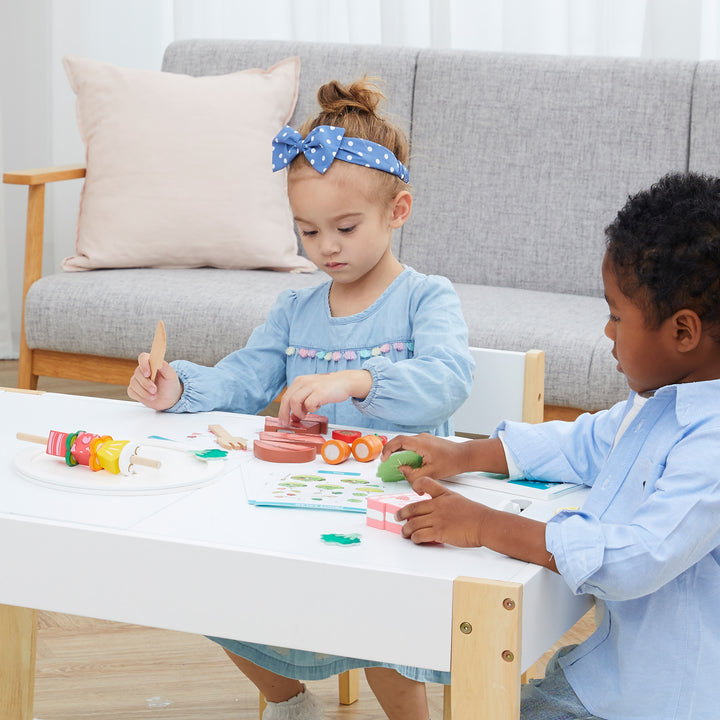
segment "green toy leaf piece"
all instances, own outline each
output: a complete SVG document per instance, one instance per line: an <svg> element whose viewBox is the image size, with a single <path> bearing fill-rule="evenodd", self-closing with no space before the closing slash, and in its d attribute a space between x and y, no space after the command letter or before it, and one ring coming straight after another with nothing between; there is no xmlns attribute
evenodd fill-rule
<svg viewBox="0 0 720 720"><path fill-rule="evenodd" d="M197 458L205 460L212 459L221 459L227 457L228 453L226 450L216 449L207 449L205 450L194 451L193 453Z"/></svg>
<svg viewBox="0 0 720 720"><path fill-rule="evenodd" d="M398 482L404 480L405 478L398 468L405 465L417 468L422 467L422 457L413 451L403 450L391 454L388 459L379 464L376 475L384 482Z"/></svg>
<svg viewBox="0 0 720 720"><path fill-rule="evenodd" d="M341 534L332 533L321 535L321 540L326 543L332 544L347 545L357 544L361 542L361 538L360 534Z"/></svg>

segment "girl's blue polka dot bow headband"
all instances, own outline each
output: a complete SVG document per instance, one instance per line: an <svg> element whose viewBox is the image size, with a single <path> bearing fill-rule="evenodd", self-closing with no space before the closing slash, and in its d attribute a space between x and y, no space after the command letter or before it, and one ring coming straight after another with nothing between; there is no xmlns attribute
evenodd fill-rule
<svg viewBox="0 0 720 720"><path fill-rule="evenodd" d="M273 138L273 171L279 171L288 166L302 152L314 169L323 175L335 159L379 170L395 175L405 182L409 182L409 174L407 169L388 148L374 142L358 138L345 137L345 128L323 125L313 129L304 140L298 131L287 125Z"/></svg>

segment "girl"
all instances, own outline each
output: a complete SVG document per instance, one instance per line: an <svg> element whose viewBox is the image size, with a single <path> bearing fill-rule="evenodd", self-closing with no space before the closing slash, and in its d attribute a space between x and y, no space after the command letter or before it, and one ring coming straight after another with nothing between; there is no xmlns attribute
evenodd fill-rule
<svg viewBox="0 0 720 720"><path fill-rule="evenodd" d="M328 416L330 423L406 432L452 433L450 417L468 396L472 382L472 362L467 346L467 330L457 296L447 278L423 275L401 264L391 252L392 232L407 222L412 206L407 174L408 142L403 132L375 112L383 95L367 79L345 86L333 80L318 91L321 113L297 131L287 126L273 140L273 170L287 170L288 196L307 256L331 278L315 288L282 292L263 325L253 332L246 345L211 368L184 361L163 364L152 383L147 353L142 353L128 389L129 396L154 409L175 412L224 410L254 414L266 407L286 385L278 416L284 422L316 411ZM428 713L423 681L449 682L445 674L410 667L396 668L378 663L217 639L240 669L256 684L269 701L264 720L322 718L320 705L299 680L318 679L355 667L365 667L369 684L391 720L427 720Z"/></svg>

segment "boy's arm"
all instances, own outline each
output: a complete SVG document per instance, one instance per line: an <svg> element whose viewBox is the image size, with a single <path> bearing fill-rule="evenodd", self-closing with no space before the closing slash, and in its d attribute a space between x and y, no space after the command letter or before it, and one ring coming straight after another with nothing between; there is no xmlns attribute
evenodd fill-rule
<svg viewBox="0 0 720 720"><path fill-rule="evenodd" d="M438 542L464 547L484 547L521 560L543 566L558 573L553 555L547 550L545 538L545 523L491 508L467 499L428 477L421 477L412 483L414 490L419 493L428 493L432 498L407 505L396 513L397 520L407 520L402 529L402 534L417 543Z"/></svg>

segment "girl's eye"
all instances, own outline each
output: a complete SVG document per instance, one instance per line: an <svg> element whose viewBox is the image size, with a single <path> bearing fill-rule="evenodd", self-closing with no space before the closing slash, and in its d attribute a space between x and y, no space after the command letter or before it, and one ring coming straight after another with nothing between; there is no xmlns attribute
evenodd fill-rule
<svg viewBox="0 0 720 720"><path fill-rule="evenodd" d="M302 230L301 228L300 233L303 237L311 237L317 234L317 230Z"/></svg>
<svg viewBox="0 0 720 720"><path fill-rule="evenodd" d="M355 226L351 226L349 227L339 228L339 232L344 234L348 234L355 230Z"/></svg>
<svg viewBox="0 0 720 720"><path fill-rule="evenodd" d="M618 322L619 322L620 318L619 317L612 314L609 314L608 316L608 320L615 323Z"/></svg>

